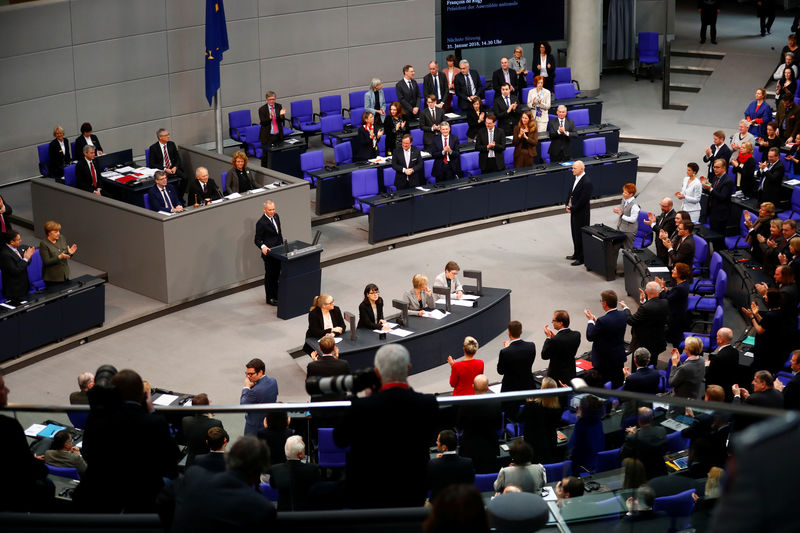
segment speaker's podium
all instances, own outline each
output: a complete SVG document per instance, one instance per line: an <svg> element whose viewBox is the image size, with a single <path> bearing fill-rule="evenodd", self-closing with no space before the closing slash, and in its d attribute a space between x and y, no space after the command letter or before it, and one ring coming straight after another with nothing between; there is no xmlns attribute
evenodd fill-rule
<svg viewBox="0 0 800 533"><path fill-rule="evenodd" d="M626 235L603 224L581 227L584 258L584 263L587 269L603 275L609 281L615 279L618 256Z"/></svg>
<svg viewBox="0 0 800 533"><path fill-rule="evenodd" d="M269 255L281 262L281 270L279 279L278 302L277 316L282 319L290 319L307 313L315 296L319 295L321 284L320 258L322 247L299 241L291 241L284 245L277 246L270 249Z"/></svg>

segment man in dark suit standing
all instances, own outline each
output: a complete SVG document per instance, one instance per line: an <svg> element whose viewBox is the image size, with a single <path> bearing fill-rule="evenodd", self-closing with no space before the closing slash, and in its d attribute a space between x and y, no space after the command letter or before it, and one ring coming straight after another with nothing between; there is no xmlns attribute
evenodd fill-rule
<svg viewBox="0 0 800 533"><path fill-rule="evenodd" d="M222 428L222 422L212 417L206 413L196 413L196 414L183 417L181 424L184 443L186 444L188 453L186 463L187 468L193 464L196 456L208 453L209 449L207 442L208 438L208 430L214 427ZM192 406L197 406L210 405L208 395L204 393L196 394L192 399Z"/></svg>
<svg viewBox="0 0 800 533"><path fill-rule="evenodd" d="M179 152L175 143L171 141L169 132L164 128L160 128L157 132L158 141L149 147L149 167L163 170L169 176L174 175L180 179L178 187L179 198L183 198L188 182L183 170Z"/></svg>
<svg viewBox="0 0 800 533"><path fill-rule="evenodd" d="M477 98L482 100L486 94L478 72L470 69L469 61L462 59L459 63L460 72L454 78L454 88L458 101L459 106L465 113L472 105L472 101Z"/></svg>
<svg viewBox="0 0 800 533"><path fill-rule="evenodd" d="M431 154L434 159L431 175L439 182L458 178L462 176L460 161L460 142L457 136L451 134L451 127L447 121L440 123L440 130L441 134L433 138L431 149Z"/></svg>
<svg viewBox="0 0 800 533"><path fill-rule="evenodd" d="M712 145L705 149L705 153L703 157L704 162L708 163L708 173L709 177L714 174L713 167L713 162L717 159L721 158L725 160L726 168L731 156L732 152L729 147L725 143L725 134L723 130L714 131Z"/></svg>
<svg viewBox="0 0 800 533"><path fill-rule="evenodd" d="M619 302L627 318L627 322L631 327L632 340L630 346L631 352L642 346L648 349L652 358L656 358L666 349L665 329L669 312L669 306L667 301L659 297L661 287L656 281L647 282L644 292L640 288L640 305L636 313L632 314L629 308L623 300Z"/></svg>
<svg viewBox="0 0 800 533"><path fill-rule="evenodd" d="M572 261L571 266L582 265L584 258L581 228L590 224L590 204L593 188L591 180L585 173L585 167L583 161L575 161L572 166L572 172L575 178L566 201L566 210L570 215L570 223L573 246L573 254L565 258Z"/></svg>
<svg viewBox="0 0 800 533"><path fill-rule="evenodd" d="M478 402L471 402L460 407L457 412L456 421L456 427L461 431L460 448L461 455L471 459L477 474L493 473L498 471L497 457L499 452L497 432L501 429L503 408L499 402L486 399L488 401ZM488 395L489 391L487 375L479 374L473 379L473 387L476 395ZM518 408L519 402L513 401L514 407Z"/></svg>
<svg viewBox="0 0 800 533"><path fill-rule="evenodd" d="M665 230L660 231L659 236L667 255L667 265L671 268L678 263L682 263L690 266L694 264L695 244L693 235L694 225L691 220L683 221L683 217L681 217L681 223L677 225L677 233L674 238L670 238Z"/></svg>
<svg viewBox="0 0 800 533"><path fill-rule="evenodd" d="M439 71L438 63L432 60L429 64L429 73L423 77L423 90L425 95L434 95L436 99L436 106L443 109L445 99L449 90L449 85L447 75Z"/></svg>
<svg viewBox="0 0 800 533"><path fill-rule="evenodd" d="M268 199L264 204L264 215L257 221L254 243L261 251L261 255L265 268L264 284L267 304L278 305L278 286L281 267L281 261L269 255L271 248L282 245L283 241L280 219L273 201Z"/></svg>
<svg viewBox="0 0 800 533"><path fill-rule="evenodd" d="M547 338L544 342L541 355L543 360L550 360L547 375L558 383L562 383L567 386L576 375L575 357L581 341L580 332L569 329L570 321L569 314L564 310L556 310L553 316L552 323L555 330L550 329L549 325L545 325L544 332Z"/></svg>
<svg viewBox="0 0 800 533"><path fill-rule="evenodd" d="M426 151L431 151L432 142L434 138L439 135L441 122L444 120L444 112L441 107L437 107L436 98L433 94L428 94L426 98L426 106L419 114L419 122L420 128L423 132L423 144Z"/></svg>
<svg viewBox="0 0 800 533"><path fill-rule="evenodd" d="M570 144L571 138L576 136L577 132L573 121L567 117L567 110L565 106L559 105L557 109L557 118L550 119L547 129L551 143L548 152L550 156L550 162L554 163L566 161L570 158Z"/></svg>
<svg viewBox="0 0 800 533"><path fill-rule="evenodd" d="M270 471L270 486L279 492L278 511L300 511L309 509L311 503L309 493L313 485L321 479L320 467L315 464L302 462L306 456L306 448L302 437L298 435L292 435L286 440L285 447L287 461L273 466Z"/></svg>
<svg viewBox="0 0 800 533"><path fill-rule="evenodd" d="M403 136L401 143L401 150L394 152L392 159L392 167L395 171L395 186L398 190L418 187L424 181L424 173L423 162L420 150L412 145L412 138L409 133Z"/></svg>
<svg viewBox="0 0 800 533"><path fill-rule="evenodd" d="M756 172L756 177L760 178L761 182L758 188L760 192L760 202L771 202L777 206L781 202L785 166L780 161L780 153L777 147L769 148L767 160L759 163L759 168Z"/></svg>
<svg viewBox="0 0 800 533"><path fill-rule="evenodd" d="M94 146L86 145L83 150L83 157L77 163L75 169L76 183L76 187L82 190L96 194L101 196L100 177L100 169L96 168L93 162L95 158L96 152Z"/></svg>
<svg viewBox="0 0 800 533"><path fill-rule="evenodd" d="M535 343L522 340L522 324L518 321L511 321L508 325L508 334L509 340L504 342L504 347L499 353L497 365L497 373L503 376L501 392L536 389L536 384L532 372L532 367L536 354Z"/></svg>
<svg viewBox="0 0 800 533"><path fill-rule="evenodd" d="M501 68L494 71L492 77L492 88L496 90L504 84L509 84L511 92L518 97L519 95L519 77L515 71L510 68L509 58L503 56L500 61Z"/></svg>
<svg viewBox="0 0 800 533"><path fill-rule="evenodd" d="M407 118L410 120L416 119L418 114L421 97L418 85L414 78L415 73L414 68L410 65L403 66L403 77L396 85L396 90L397 96Z"/></svg>
<svg viewBox="0 0 800 533"><path fill-rule="evenodd" d="M416 393L407 384L410 361L409 351L400 344L385 344L378 349L375 356L375 372L381 383L380 390L367 397L354 399L332 434L338 447L351 447L347 455L346 482L347 503L350 508L421 507L426 497L425 479L429 457L429 446L433 443L436 433L438 410L436 399L432 395ZM382 479L392 479L391 483L382 484L380 490L375 490L374 483L378 470Z"/></svg>
<svg viewBox="0 0 800 533"><path fill-rule="evenodd" d="M512 134L515 126L519 119L519 114L518 110L519 104L517 97L511 94L511 88L510 84L503 83L500 87L500 92L496 93L492 108L493 112L497 118L498 127L507 135Z"/></svg>
<svg viewBox="0 0 800 533"><path fill-rule="evenodd" d="M621 386L623 379L623 368L625 360L625 350L624 337L627 327L627 319L625 314L617 309L618 299L616 292L612 290L606 290L601 293L601 305L606 314L598 318L587 308L584 312L588 320L586 335L587 340L593 342L591 354L593 367L597 369L605 381L611 381L613 387Z"/></svg>
<svg viewBox="0 0 800 533"><path fill-rule="evenodd" d="M200 205L206 205L206 200L211 201L223 198L214 179L209 179L208 170L204 167L196 167L195 174L196 179L191 181L188 188L188 202L191 204L197 203Z"/></svg>
<svg viewBox="0 0 800 533"><path fill-rule="evenodd" d="M427 487L430 491L429 501L433 502L441 490L452 484L474 484L475 470L471 459L459 456L457 449L458 441L454 431L447 429L440 432L436 441L437 449L439 453L437 458L431 459L427 468Z"/></svg>
<svg viewBox="0 0 800 533"><path fill-rule="evenodd" d="M626 436L620 451L620 459L631 457L639 460L644 464L647 480L658 476L667 474L666 465L663 458L667 441L665 427L652 425L653 417L652 409L647 407L640 407L638 411L637 427L625 428Z"/></svg>
<svg viewBox="0 0 800 533"><path fill-rule="evenodd" d="M273 91L267 91L265 95L266 100L266 104L260 107L258 111L259 119L260 123L259 140L262 146L262 154L261 163L263 167L269 168L268 153L267 146L281 142L284 136L283 129L285 118L285 111L280 104L276 103L276 93Z"/></svg>
<svg viewBox="0 0 800 533"><path fill-rule="evenodd" d="M725 402L731 402L733 398L731 387L738 381L739 363L739 352L731 343L733 339L733 333L730 328L724 327L718 330L716 335L717 349L708 356L708 365L705 372L705 381L706 385L717 385L721 387L725 394Z"/></svg>
<svg viewBox="0 0 800 533"><path fill-rule="evenodd" d="M24 252L20 252L21 236L17 231L11 231L4 234L4 244L0 250L0 273L2 273L2 289L4 297L11 302L18 302L26 299L30 287L27 268L35 251L35 247L28 247Z"/></svg>
<svg viewBox="0 0 800 533"><path fill-rule="evenodd" d="M725 236L728 221L732 207L731 198L735 188L733 181L727 173L727 168L728 164L727 159L719 158L713 161L713 176L710 180L709 178L701 177L701 183L704 190L708 193L709 197L707 207L707 216L709 225L712 230Z"/></svg>
<svg viewBox="0 0 800 533"><path fill-rule="evenodd" d="M240 398L240 405L266 403L276 403L278 394L278 385L276 379L265 375L265 364L260 358L255 358L246 363L246 375ZM254 413L245 413L245 426L244 431L245 435L254 435L264 427L265 412Z"/></svg>
<svg viewBox="0 0 800 533"><path fill-rule="evenodd" d="M650 226L654 234L654 240L656 248L656 255L667 265L668 259L666 248L660 238L660 231L663 229L669 237L676 231L676 213L673 205L673 201L670 197L666 197L661 200L660 206L661 212L657 217L654 213L648 213L648 218L645 223Z"/></svg>
<svg viewBox="0 0 800 533"><path fill-rule="evenodd" d="M162 211L170 213L177 213L183 211L183 206L178 194L172 185L168 183L167 174L163 171L159 170L154 173L155 184L148 190L148 194L150 209L154 211Z"/></svg>
<svg viewBox="0 0 800 533"><path fill-rule="evenodd" d="M319 353L314 350L311 354L312 361L307 366L307 375L306 379L313 377L329 377L339 375L351 374L351 368L349 362L339 358L334 337L326 335L319 340ZM332 393L316 396L312 396L311 401L335 401L345 399L345 394Z"/></svg>
<svg viewBox="0 0 800 533"><path fill-rule="evenodd" d="M503 152L505 148L505 132L496 126L496 117L492 114L488 114L485 119L486 127L479 130L476 136L475 148L479 153L479 166L483 174L504 170L505 166Z"/></svg>

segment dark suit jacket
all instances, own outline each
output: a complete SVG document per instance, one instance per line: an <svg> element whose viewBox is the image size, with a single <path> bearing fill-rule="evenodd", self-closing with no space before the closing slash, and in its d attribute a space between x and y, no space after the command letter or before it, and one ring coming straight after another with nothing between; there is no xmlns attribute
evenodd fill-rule
<svg viewBox="0 0 800 533"><path fill-rule="evenodd" d="M447 75L440 70L437 75L439 84L439 91L441 98L437 97L437 103L441 102L446 98L449 91L448 87L449 87ZM433 76L429 73L423 77L423 97L427 98L428 95L432 94L436 95L436 91L434 85Z"/></svg>
<svg viewBox="0 0 800 533"><path fill-rule="evenodd" d="M206 193L203 194L200 182L196 179L191 180L187 189L188 197L188 204L192 206L195 202L195 195L199 204L203 204L205 198L209 198L212 200L216 200L221 198L221 193L214 179L210 177L206 185Z"/></svg>
<svg viewBox="0 0 800 533"><path fill-rule="evenodd" d="M395 87L399 103L400 103L407 117L414 117L413 110L414 107L420 107L421 104L419 87L415 79L409 80L411 85L410 89L405 77L397 82Z"/></svg>
<svg viewBox="0 0 800 533"><path fill-rule="evenodd" d="M226 468L224 453L216 452L209 452L196 456L192 464L195 466L199 466L211 472L215 473L224 472Z"/></svg>
<svg viewBox="0 0 800 533"><path fill-rule="evenodd" d="M82 134L77 136L75 140L75 152L74 157L78 158L83 157L83 149L87 144L85 138ZM97 151L104 151L96 135L92 134L91 133L90 137L97 153Z"/></svg>
<svg viewBox="0 0 800 533"><path fill-rule="evenodd" d="M156 142L149 147L149 168L164 169L164 159L161 147L160 142ZM183 177L183 168L179 152L176 145L173 141L168 141L166 146L171 166L170 168L177 167L176 176Z"/></svg>
<svg viewBox="0 0 800 533"><path fill-rule="evenodd" d="M785 170L784 164L779 160L773 165L771 169L758 170L755 175L763 180L761 185L760 198L760 202L771 202L778 206L782 196L782 186Z"/></svg>
<svg viewBox="0 0 800 533"><path fill-rule="evenodd" d="M305 463L295 459L281 464L274 465L270 471L270 486L279 491L278 510L283 511L294 511L305 510L310 507L309 492L312 486L320 480L321 476L319 467L315 464Z"/></svg>
<svg viewBox="0 0 800 533"><path fill-rule="evenodd" d="M497 118L497 125L501 130L507 134L511 134L520 118L519 104L514 111L509 112L502 94L498 92L495 96L492 109ZM517 97L512 93L509 97L510 104L518 103L519 101Z"/></svg>
<svg viewBox="0 0 800 533"><path fill-rule="evenodd" d="M407 176L403 173L403 169L406 168L405 156L402 148L398 148L393 154L392 161L392 167L395 171L395 186L398 190L417 187L424 182L424 169L423 162L420 150L412 145L410 152L410 164L408 168L412 168L413 173Z"/></svg>
<svg viewBox="0 0 800 533"><path fill-rule="evenodd" d="M259 134L259 142L264 146L268 145L271 134L272 121L270 117L269 104L265 104L258 109L259 120L261 127ZM281 110L283 109L281 104L277 103L274 105L277 121L277 132L278 142L282 141L284 136L283 130L285 118L280 115Z"/></svg>
<svg viewBox="0 0 800 533"><path fill-rule="evenodd" d="M70 143L67 137L64 137L64 151L62 152L60 145L57 139L53 139L49 144L48 149L48 174L50 178L62 177L64 174L63 167L67 165L72 158L70 154Z"/></svg>
<svg viewBox="0 0 800 533"><path fill-rule="evenodd" d="M429 447L435 440L437 428L438 404L432 395L418 393L408 388L391 387L365 398L356 398L345 412L342 420L334 429L334 441L338 447L350 447L347 457L346 484L350 507L356 508L422 506L426 497L425 479L429 460ZM374 482L379 469L382 479L392 479L391 483L383 483L380 490L364 490Z"/></svg>
<svg viewBox="0 0 800 533"><path fill-rule="evenodd" d="M668 255L665 247L659 237L660 230L663 229L666 231L667 235L671 237L676 230L676 225L675 221L676 213L674 208L667 213L656 216L656 222L652 227L654 235L653 237L656 247L656 254L666 265L668 262Z"/></svg>
<svg viewBox="0 0 800 533"><path fill-rule="evenodd" d="M317 361L310 362L307 366L307 378L312 377L326 377L349 374L352 372L351 367L348 361L343 359L338 359L331 355L321 355ZM336 401L346 399L347 394L324 394L312 396L312 401Z"/></svg>
<svg viewBox="0 0 800 533"><path fill-rule="evenodd" d="M588 225L590 210L590 202L593 189L593 184L587 173L585 173L573 190L570 183L570 190L566 199L566 203L571 206L571 217L576 217L585 220ZM573 181L574 184L574 176Z"/></svg>
<svg viewBox="0 0 800 533"><path fill-rule="evenodd" d="M430 491L430 501L433 501L441 490L452 484L473 484L475 477L475 470L471 459L464 457L460 457L454 453L444 454L441 458L431 459L427 467L427 487Z"/></svg>
<svg viewBox="0 0 800 533"><path fill-rule="evenodd" d="M576 375L575 356L581 341L581 336L579 332L565 328L557 331L555 336L545 339L542 349L541 356L543 360L549 360L548 372L548 376L567 385Z"/></svg>
<svg viewBox="0 0 800 533"><path fill-rule="evenodd" d="M644 368L638 368L631 375L627 377L623 385L623 390L635 392L654 394L658 393L660 376L658 371L645 366Z"/></svg>
<svg viewBox="0 0 800 533"><path fill-rule="evenodd" d="M364 161L375 158L378 154L377 146L373 147L373 142L368 131L367 131L362 124L357 130L357 136L352 143L353 151L353 161ZM377 135L377 130L374 134Z"/></svg>
<svg viewBox="0 0 800 533"><path fill-rule="evenodd" d="M776 121L779 127L778 137L782 140L782 144L790 136L794 137L800 128L800 106L793 102L787 111L783 103L776 105L777 108ZM785 118L786 122L786 126L785 130L780 127L783 123Z"/></svg>
<svg viewBox="0 0 800 533"><path fill-rule="evenodd" d="M739 359L739 353L737 349L731 345L726 345L717 352L709 354L708 358L710 362L706 368L705 377L705 381L706 385L716 384L722 387L725 392L725 401L730 402L733 398L731 386L738 382Z"/></svg>
<svg viewBox="0 0 800 533"><path fill-rule="evenodd" d="M0 414L0 433L3 437L0 441L0 466L5 475L14 482L5 483L0 486L0 511L8 511L21 512L31 510L42 510L36 508L38 502L34 499L35 485L37 481L42 481L48 476L48 470L43 461L35 459L30 449L22 427L16 419Z"/></svg>
<svg viewBox="0 0 800 533"><path fill-rule="evenodd" d="M329 329L325 329L322 311L318 306L308 313L308 328L305 336L308 338L320 338L332 331ZM342 312L337 305L330 312L331 319L334 327L342 327L342 335L346 330L347 326L343 318Z"/></svg>
<svg viewBox="0 0 800 533"><path fill-rule="evenodd" d="M12 230L12 224L10 219L13 214L13 210L11 206L3 199L3 204L5 207L5 212L0 215L0 217L3 221L5 225L5 231L8 232ZM0 198L2 198L1 194Z"/></svg>
<svg viewBox="0 0 800 533"><path fill-rule="evenodd" d="M587 326L586 339L593 342L592 349L592 365L605 375L621 369L625 360L625 352L624 337L627 327L627 316L621 311L614 309L609 311L603 316L599 317L594 324L590 323Z"/></svg>
<svg viewBox="0 0 800 533"><path fill-rule="evenodd" d="M462 456L471 458L477 474L498 472L497 457L499 452L498 445L497 431L502 425L501 415L502 411L501 403L494 401L464 404L458 411L456 422L456 427L462 431L459 441L460 445L459 451Z"/></svg>
<svg viewBox="0 0 800 533"><path fill-rule="evenodd" d="M565 116L564 123L564 128L569 135L559 134L559 118L550 119L547 129L549 137L551 143L548 152L552 160L560 160L564 161L570 159L570 144L571 138L576 136L577 134L573 120Z"/></svg>
<svg viewBox="0 0 800 533"><path fill-rule="evenodd" d="M653 361L666 348L665 333L665 327L668 318L669 308L667 301L659 298L648 299L633 315L626 307L627 322L631 327L632 340L630 346L631 351L643 346L649 350Z"/></svg>
<svg viewBox="0 0 800 533"><path fill-rule="evenodd" d="M667 473L666 466L663 457L665 452L666 438L666 429L660 426L646 426L644 427L639 427L636 433L626 435L623 445L620 452L620 458L626 458L631 457L639 459L643 464L645 468L647 480Z"/></svg>
<svg viewBox="0 0 800 533"><path fill-rule="evenodd" d="M374 330L380 328L379 320L384 319L382 300L376 303L377 316L374 316L371 305L367 301L362 301L359 305L359 319L357 324L357 328L362 328Z"/></svg>
<svg viewBox="0 0 800 533"><path fill-rule="evenodd" d="M435 106L434 111L435 117L431 117L430 109L426 106L420 109L419 116L419 124L420 128L423 132L423 144L426 150L431 146L434 137L440 136L439 132L432 130L432 126L440 124L444 119L444 110Z"/></svg>
<svg viewBox="0 0 800 533"><path fill-rule="evenodd" d="M715 175L708 179L712 184L712 190L709 192L708 213L709 222L713 228L714 223L720 224L727 223L730 216L731 208L731 195L734 191L735 185L729 175L725 172L720 179L716 187L713 187L713 183L716 179Z"/></svg>
<svg viewBox="0 0 800 533"><path fill-rule="evenodd" d="M265 375L251 388L243 388L240 397L240 405L267 403L276 403L278 395L278 384L276 379ZM263 422L266 415L262 412L255 412L245 413L245 426L244 433L247 435L255 435L264 428Z"/></svg>
<svg viewBox="0 0 800 533"><path fill-rule="evenodd" d="M464 111L472 107L471 103L468 99L470 95L469 86L466 78L463 73L458 73L454 78L454 89L458 99L459 107ZM469 75L472 79L476 91L475 95L482 99L485 97L485 91L483 86L481 83L479 73L475 70L470 70Z"/></svg>
<svg viewBox="0 0 800 533"><path fill-rule="evenodd" d="M433 137L431 148L431 154L434 159L431 175L438 180L442 175L444 164L444 143L442 135L437 135ZM453 135L452 131L448 138L448 144L452 151L449 155L449 159L448 163L458 177L461 177L462 174L460 162L460 142L457 136Z"/></svg>
<svg viewBox="0 0 800 533"><path fill-rule="evenodd" d="M2 273L2 291L6 299L11 300L24 300L30 288L27 268L29 263L16 254L8 245L4 243L0 245L0 273Z"/></svg>
<svg viewBox="0 0 800 533"><path fill-rule="evenodd" d="M667 301L669 310L669 316L668 321L670 333L674 336L681 333L686 329L687 323L687 309L690 286L689 280L682 283L677 284L673 287L661 292L660 297Z"/></svg>
<svg viewBox="0 0 800 533"><path fill-rule="evenodd" d="M671 267L680 262L687 264L691 268L694 262L695 246L694 236L690 234L682 242L680 237L677 235L673 241L673 246L672 251L667 253L668 259L668 265Z"/></svg>
<svg viewBox="0 0 800 533"><path fill-rule="evenodd" d="M163 196L159 190L158 185L153 185L148 191L150 209L154 211L163 211L170 212L171 210L168 204L164 202ZM177 193L172 185L168 183L165 187L167 195L172 203L173 207L176 207L182 205Z"/></svg>
<svg viewBox="0 0 800 533"><path fill-rule="evenodd" d="M196 456L202 454L208 453L209 449L206 440L208 437L208 430L214 427L222 427L222 422L206 415L201 414L184 417L182 421L182 428L184 440L188 451L186 465L191 466Z"/></svg>
<svg viewBox="0 0 800 533"><path fill-rule="evenodd" d="M786 384L783 390L784 404L784 408L796 410L800 410L800 373L794 375L791 381Z"/></svg>
<svg viewBox="0 0 800 533"><path fill-rule="evenodd" d="M502 68L501 68L494 71L492 77L492 88L496 91L496 95L500 94L501 84L506 83ZM519 76L510 66L508 71L510 82L513 88L512 95L519 96Z"/></svg>
<svg viewBox="0 0 800 533"><path fill-rule="evenodd" d="M714 177L713 168L713 161L720 158L725 159L727 165L730 159L732 152L727 144L723 144L718 151L716 155L711 157L704 155L702 160L708 164L708 175L709 181L713 181L712 178ZM713 143L710 147L712 155L716 147Z"/></svg>
<svg viewBox="0 0 800 533"><path fill-rule="evenodd" d="M475 148L479 153L479 166L482 172L487 172L494 171L495 167L489 167L489 162L488 151L489 153L488 142L489 134L488 129L484 127L478 130L476 137ZM506 141L505 137L506 133L500 128L495 125L494 132L494 139L495 145L493 149L495 156L496 171L505 169L504 157L503 153Z"/></svg>
<svg viewBox="0 0 800 533"><path fill-rule="evenodd" d="M536 348L534 342L529 342L519 339L511 343L500 351L497 364L497 373L503 376L501 390L503 392L536 389L536 384L532 372L532 366L534 362L536 354Z"/></svg>
<svg viewBox="0 0 800 533"><path fill-rule="evenodd" d="M95 164L93 163L96 175L97 187L93 186L92 176L88 161L84 158L80 158L77 163L75 168L76 180L76 188L89 192L93 192L97 188L101 188L101 169Z"/></svg>
<svg viewBox="0 0 800 533"><path fill-rule="evenodd" d="M266 245L269 249L283 244L282 228L279 215L276 213L273 217L278 228L278 232L276 233L275 228L266 215L262 215L259 219L256 225L256 229L254 241L256 247L260 250L262 245Z"/></svg>

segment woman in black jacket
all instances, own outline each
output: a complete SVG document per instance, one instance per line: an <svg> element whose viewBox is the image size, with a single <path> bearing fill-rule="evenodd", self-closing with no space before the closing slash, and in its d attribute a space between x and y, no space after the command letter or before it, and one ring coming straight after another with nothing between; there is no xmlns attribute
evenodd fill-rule
<svg viewBox="0 0 800 533"><path fill-rule="evenodd" d="M387 326L383 325L387 322L384 318L383 309L384 302L380 295L377 285L370 283L364 288L364 299L359 305L359 319L357 327L374 330L377 329L391 329Z"/></svg>
<svg viewBox="0 0 800 533"><path fill-rule="evenodd" d="M478 130L485 126L486 109L479 98L477 98L472 102L472 106L468 108L466 114L469 127L467 133L468 140L473 141L475 140Z"/></svg>
<svg viewBox="0 0 800 533"><path fill-rule="evenodd" d="M332 296L326 294L322 294L314 298L313 304L308 315L308 329L306 333L306 338L320 338L326 335L341 335L347 329L340 308L334 305L334 300Z"/></svg>
<svg viewBox="0 0 800 533"><path fill-rule="evenodd" d="M398 101L390 103L389 112L384 121L385 149L387 156L396 151L401 149L400 146L402 137L410 131L407 121L404 116L404 112L402 107Z"/></svg>
<svg viewBox="0 0 800 533"><path fill-rule="evenodd" d="M377 144L384 131L381 127L377 132L374 128L374 115L370 112L366 111L362 114L361 123L361 127L359 127L354 145L354 152L353 161L365 161L376 158L378 154Z"/></svg>

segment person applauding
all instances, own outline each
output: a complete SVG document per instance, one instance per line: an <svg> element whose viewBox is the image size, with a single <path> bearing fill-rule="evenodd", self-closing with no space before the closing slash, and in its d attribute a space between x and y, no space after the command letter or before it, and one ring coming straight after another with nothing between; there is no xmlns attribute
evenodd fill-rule
<svg viewBox="0 0 800 533"><path fill-rule="evenodd" d="M42 278L45 282L48 288L59 285L69 280L70 271L68 262L78 249L76 244L68 246L65 238L61 233L61 225L53 221L47 221L44 226L46 238L41 241L39 247L41 257L43 265L42 272Z"/></svg>
<svg viewBox="0 0 800 533"><path fill-rule="evenodd" d="M474 395L475 392L473 383L476 376L484 373L484 361L475 358L479 345L477 340L471 336L467 336L464 340L463 345L464 360L456 362L452 356L448 356L447 362L451 367L450 385L453 387L453 396L470 395Z"/></svg>

